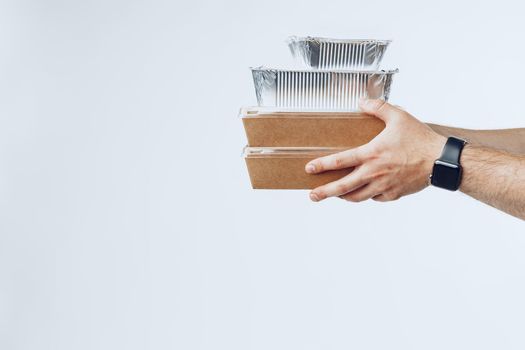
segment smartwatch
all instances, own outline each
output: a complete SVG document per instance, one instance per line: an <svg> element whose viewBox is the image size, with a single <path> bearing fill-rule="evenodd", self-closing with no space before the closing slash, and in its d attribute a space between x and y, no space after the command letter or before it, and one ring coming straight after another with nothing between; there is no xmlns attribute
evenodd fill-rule
<svg viewBox="0 0 525 350"><path fill-rule="evenodd" d="M461 139L453 137L449 137L444 147L440 158L435 161L430 179L430 183L434 186L452 191L455 191L459 189L461 182L462 172L462 168L460 164L460 158L462 150L467 142Z"/></svg>

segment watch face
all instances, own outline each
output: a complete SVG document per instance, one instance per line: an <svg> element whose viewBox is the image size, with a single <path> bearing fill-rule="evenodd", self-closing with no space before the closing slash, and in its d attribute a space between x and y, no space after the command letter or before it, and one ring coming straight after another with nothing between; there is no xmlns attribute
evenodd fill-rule
<svg viewBox="0 0 525 350"><path fill-rule="evenodd" d="M431 181L432 185L442 188L454 191L458 189L460 184L461 176L461 169L459 165L457 165L437 160L434 165Z"/></svg>

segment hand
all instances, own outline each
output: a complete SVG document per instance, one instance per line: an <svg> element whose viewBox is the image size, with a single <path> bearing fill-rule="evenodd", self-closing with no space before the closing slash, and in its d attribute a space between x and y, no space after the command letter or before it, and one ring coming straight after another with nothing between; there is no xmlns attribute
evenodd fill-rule
<svg viewBox="0 0 525 350"><path fill-rule="evenodd" d="M354 168L352 172L341 179L319 187L311 191L310 196L311 200L316 202L330 197L338 196L348 201L357 202L363 201L371 198L378 201L388 201L395 200L403 196L417 192L428 186L428 177L432 170L434 161L439 157L446 141L445 137L436 133L429 127L408 113L381 100L362 100L359 107L363 112L374 116L384 121L386 125L385 129L369 143L359 147L316 159L308 163L305 168L307 173L315 174L330 170L349 168Z"/></svg>

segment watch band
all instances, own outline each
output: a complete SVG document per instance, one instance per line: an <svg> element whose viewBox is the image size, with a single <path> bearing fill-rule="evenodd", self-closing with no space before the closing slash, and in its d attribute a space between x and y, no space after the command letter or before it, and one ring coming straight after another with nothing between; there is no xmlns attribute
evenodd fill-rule
<svg viewBox="0 0 525 350"><path fill-rule="evenodd" d="M457 138L453 137L449 137L443 149L443 151L439 160L441 160L453 164L460 164L460 159L461 153L466 142L467 141Z"/></svg>

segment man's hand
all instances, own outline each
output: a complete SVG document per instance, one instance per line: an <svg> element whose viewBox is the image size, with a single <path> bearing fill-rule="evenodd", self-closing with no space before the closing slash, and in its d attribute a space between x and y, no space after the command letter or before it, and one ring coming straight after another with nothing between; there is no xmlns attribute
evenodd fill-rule
<svg viewBox="0 0 525 350"><path fill-rule="evenodd" d="M446 141L445 137L438 134L425 124L421 122L408 113L381 100L366 100L360 102L360 107L363 112L374 116L384 121L386 125L385 129L368 144L339 153L316 159L308 163L305 168L306 172L313 174L331 170L346 168L355 168L352 172L341 179L314 189L310 194L311 201L319 201L329 197L338 196L351 202L360 202L371 198L380 201L388 201L395 200L403 196L420 191L428 185L428 177L432 170L434 161L439 157Z"/></svg>

